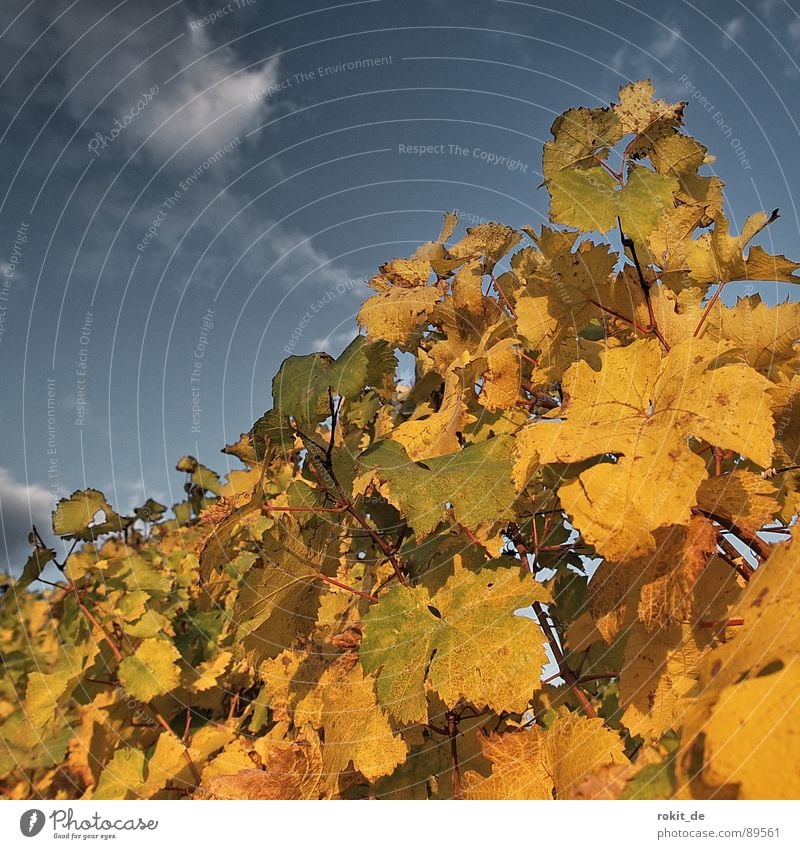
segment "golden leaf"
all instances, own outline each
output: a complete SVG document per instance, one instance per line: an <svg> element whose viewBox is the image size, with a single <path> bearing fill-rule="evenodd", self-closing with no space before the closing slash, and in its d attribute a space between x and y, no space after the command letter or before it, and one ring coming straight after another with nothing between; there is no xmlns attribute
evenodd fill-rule
<svg viewBox="0 0 800 849"><path fill-rule="evenodd" d="M573 463L597 457L599 462L559 489L559 499L583 535L602 554L615 562L645 554L655 549L654 530L661 526L687 524L697 487L707 476L704 461L689 448L690 435L736 451L767 467L771 459L773 427L770 400L765 393L770 384L750 367L736 364L713 367L719 355L727 350L703 339L688 339L662 357L657 341L644 339L624 348L608 349L601 357L603 364L599 374L580 361L570 368L564 378L565 406L553 412L564 420L557 422L536 422L518 433L516 484L523 485L532 463ZM609 453L617 457L612 463L607 460Z"/></svg>
<svg viewBox="0 0 800 849"><path fill-rule="evenodd" d="M557 719L547 731L534 726L530 731L509 732L499 735L490 735L483 743L484 754L492 763L492 775L486 779L472 771L465 772L464 781L464 797L470 799L541 799L568 798L573 789L607 764L627 764L619 734L605 726L602 719L584 717L561 708Z"/></svg>

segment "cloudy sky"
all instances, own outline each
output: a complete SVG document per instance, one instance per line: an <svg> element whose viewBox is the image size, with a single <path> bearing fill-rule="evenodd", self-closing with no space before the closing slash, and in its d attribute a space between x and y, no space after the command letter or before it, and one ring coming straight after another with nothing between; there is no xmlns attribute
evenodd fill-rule
<svg viewBox="0 0 800 849"><path fill-rule="evenodd" d="M46 527L53 500L83 486L97 486L123 511L151 496L170 504L183 497L176 459L189 452L223 473L230 459L218 453L268 407L270 380L286 353L338 352L355 332L355 314L367 291L362 283L380 263L436 235L443 210L458 209L467 223L484 219L539 226L548 212L539 172L541 147L554 117L569 106L608 104L623 83L649 75L661 96L690 101L686 125L718 156L713 168L726 182L730 218L738 224L753 210L781 207L782 217L765 235L772 250L800 255L799 224L800 2L779 0L746 3L591 0L427 0L326 3L313 0L3 0L0 24L0 314L0 389L3 441L0 456L0 569L19 564L31 519ZM406 148L434 144L437 152L418 157Z"/></svg>

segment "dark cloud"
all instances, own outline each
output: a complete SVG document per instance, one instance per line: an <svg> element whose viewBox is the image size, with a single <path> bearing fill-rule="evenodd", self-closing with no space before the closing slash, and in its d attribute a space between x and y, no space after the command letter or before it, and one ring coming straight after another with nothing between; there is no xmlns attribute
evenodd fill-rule
<svg viewBox="0 0 800 849"><path fill-rule="evenodd" d="M0 534L2 538L2 545L0 549L0 571L7 573L16 573L23 565L30 551L30 547L27 538L32 526L36 524L41 533L48 531L50 526L50 513L53 507L53 498L50 492L43 486L36 484L27 485L15 480L6 469L0 467Z"/></svg>

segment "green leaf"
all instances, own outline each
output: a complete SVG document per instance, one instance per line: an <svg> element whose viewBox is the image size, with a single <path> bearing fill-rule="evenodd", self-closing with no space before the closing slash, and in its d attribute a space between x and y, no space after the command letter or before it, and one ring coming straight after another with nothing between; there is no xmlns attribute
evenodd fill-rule
<svg viewBox="0 0 800 849"><path fill-rule="evenodd" d="M320 422L326 419L330 414L329 392L349 400L357 399L362 391L369 385L379 386L387 373L393 372L397 362L388 344L381 341L370 343L363 337L357 336L336 360L324 353L316 353L304 356L292 356L286 359L274 379L272 387L274 409L280 417L293 417L303 431L310 432Z"/></svg>
<svg viewBox="0 0 800 849"><path fill-rule="evenodd" d="M28 559L19 578L8 588L0 601L0 609L5 608L14 609L11 600L16 599L17 606L20 602L17 594L25 590L28 586L39 578L46 565L56 559L56 552L50 549L35 548Z"/></svg>
<svg viewBox="0 0 800 849"><path fill-rule="evenodd" d="M308 540L299 534L296 526L288 520L276 526L275 533L265 533L261 543L263 558L253 564L243 576L240 590L233 609L233 621L238 626L236 644L256 664L280 654L299 634L311 629L316 619L322 581L316 576L321 572L332 575L338 564L338 537L334 536L329 525L320 526ZM334 548L329 554L327 550L330 545Z"/></svg>
<svg viewBox="0 0 800 849"><path fill-rule="evenodd" d="M621 188L615 179L601 167L582 170L568 169L557 172L547 184L551 194L551 221L575 227L587 232L592 231L607 232L616 226L619 216L625 234L641 244L655 228L664 211L673 206L673 195L678 191L679 183L672 177L658 174L640 166L632 166L627 183Z"/></svg>
<svg viewBox="0 0 800 849"><path fill-rule="evenodd" d="M166 511L167 507L151 498L148 498L142 506L135 508L134 513L138 519L148 522L158 522Z"/></svg>
<svg viewBox="0 0 800 849"><path fill-rule="evenodd" d="M377 672L376 689L379 701L399 723L421 722L427 719L426 684L433 688L450 708L463 698L477 706L520 713L525 710L539 681L546 658L538 625L529 618L513 615L535 601L547 602L550 597L546 589L529 575L522 574L519 561L501 557L475 572L460 568L433 597L425 587L396 586L371 608L364 621L364 635L359 657L366 672Z"/></svg>
<svg viewBox="0 0 800 849"><path fill-rule="evenodd" d="M499 519L512 518L511 506L516 496L511 478L513 438L502 434L485 442L471 445L455 453L418 462L412 461L401 444L389 439L380 441L359 456L357 466L361 474L353 486L361 491L371 482L378 482L389 501L401 511L420 538L430 534L451 508L457 522L470 528Z"/></svg>
<svg viewBox="0 0 800 849"><path fill-rule="evenodd" d="M42 730L61 714L63 708L70 698L84 670L89 667L98 653L99 647L95 641L86 641L82 645L66 650L60 654L55 668L51 673L33 672L29 675L25 700L23 710L27 723L38 730Z"/></svg>
<svg viewBox="0 0 800 849"><path fill-rule="evenodd" d="M176 662L180 658L180 654L173 644L165 639L154 638L144 640L133 655L126 658L119 665L119 679L127 694L143 702L148 702L154 697L168 692L177 686L180 680L180 672Z"/></svg>
<svg viewBox="0 0 800 849"><path fill-rule="evenodd" d="M169 575L159 570L139 554L128 554L123 562L125 567L120 576L128 589L132 591L146 591L150 594L156 593L163 594L169 592L172 585L172 581Z"/></svg>
<svg viewBox="0 0 800 849"><path fill-rule="evenodd" d="M140 798L138 792L144 782L145 756L143 751L132 747L115 750L113 757L101 774L98 785L90 798L105 800L119 800Z"/></svg>
<svg viewBox="0 0 800 849"><path fill-rule="evenodd" d="M53 532L67 539L92 540L106 533L121 532L134 520L128 517L122 517L115 513L102 492L94 489L77 490L67 499L60 499L52 516ZM93 524L95 516L99 513L104 513L104 521Z"/></svg>

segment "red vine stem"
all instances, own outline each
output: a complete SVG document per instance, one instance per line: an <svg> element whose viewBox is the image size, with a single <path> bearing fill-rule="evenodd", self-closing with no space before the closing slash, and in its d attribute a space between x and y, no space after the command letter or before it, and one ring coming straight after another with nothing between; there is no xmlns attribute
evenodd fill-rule
<svg viewBox="0 0 800 849"><path fill-rule="evenodd" d="M192 759L188 748L178 737L161 714L150 706L154 716L165 731L184 745L184 756L188 764L193 776L196 785L199 786L201 782L200 774Z"/></svg>
<svg viewBox="0 0 800 849"><path fill-rule="evenodd" d="M699 334L712 309L719 298L726 284L726 281L722 281L706 306L696 327L692 335L693 337L697 337Z"/></svg>
<svg viewBox="0 0 800 849"><path fill-rule="evenodd" d="M90 623L100 634L102 638L110 648L116 660L120 662L124 659L124 655L112 640L110 636L84 603L80 597L74 584L71 584L71 588L74 593L79 608Z"/></svg>
<svg viewBox="0 0 800 849"><path fill-rule="evenodd" d="M332 585L364 598L372 603L377 603L379 599L375 596L368 593L347 585L333 578L327 576L317 571L316 576L320 579Z"/></svg>
<svg viewBox="0 0 800 849"><path fill-rule="evenodd" d="M505 294L497 283L494 275L490 273L489 275L492 287L496 290L508 309L513 319L517 319L517 315L512 305Z"/></svg>

